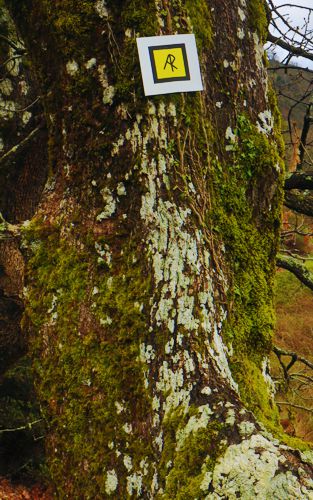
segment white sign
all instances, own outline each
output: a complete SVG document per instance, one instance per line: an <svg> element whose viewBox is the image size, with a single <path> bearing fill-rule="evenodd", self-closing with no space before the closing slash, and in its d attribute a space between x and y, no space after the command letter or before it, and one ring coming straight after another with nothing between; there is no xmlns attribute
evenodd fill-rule
<svg viewBox="0 0 313 500"><path fill-rule="evenodd" d="M145 96L181 92L186 92L199 91L203 90L201 75L195 37L193 34L183 35L171 35L137 38L137 43L141 69Z"/></svg>

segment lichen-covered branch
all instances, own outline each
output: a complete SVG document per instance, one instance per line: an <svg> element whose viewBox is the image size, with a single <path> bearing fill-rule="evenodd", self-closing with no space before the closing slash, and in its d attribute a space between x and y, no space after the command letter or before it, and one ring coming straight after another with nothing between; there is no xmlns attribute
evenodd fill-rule
<svg viewBox="0 0 313 500"><path fill-rule="evenodd" d="M302 263L295 259L291 257L287 257L279 254L276 261L278 266L279 267L287 270L294 274L299 280L309 288L313 291L313 273L309 271L307 267Z"/></svg>
<svg viewBox="0 0 313 500"><path fill-rule="evenodd" d="M313 193L309 190L303 191L297 190L299 191L286 190L285 194L284 201L285 206L301 214L309 216L313 216Z"/></svg>

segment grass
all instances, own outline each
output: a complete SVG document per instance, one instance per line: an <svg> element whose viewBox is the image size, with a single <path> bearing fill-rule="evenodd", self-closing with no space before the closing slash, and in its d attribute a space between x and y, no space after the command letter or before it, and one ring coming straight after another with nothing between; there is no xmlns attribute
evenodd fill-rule
<svg viewBox="0 0 313 500"><path fill-rule="evenodd" d="M313 336L313 292L299 282L290 272L280 269L277 273L276 286L276 305L277 323L274 343L285 350L293 351L313 362L312 344ZM313 408L313 371L297 362L290 371L292 375L288 383L282 379L283 372L274 354L271 361L273 376L277 382L278 390L276 396L276 401L283 401L295 405L303 406L307 408ZM286 431L290 434L308 441L313 441L313 422L312 413L286 405L280 405L281 422ZM306 266L313 271L313 261L307 261ZM306 380L302 377L312 377L312 382ZM290 359L285 357L284 361L287 365Z"/></svg>

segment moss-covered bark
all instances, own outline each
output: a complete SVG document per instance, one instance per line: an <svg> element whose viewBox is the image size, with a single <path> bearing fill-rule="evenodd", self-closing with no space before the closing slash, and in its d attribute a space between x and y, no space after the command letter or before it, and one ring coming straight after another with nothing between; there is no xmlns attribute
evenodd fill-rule
<svg viewBox="0 0 313 500"><path fill-rule="evenodd" d="M301 458L267 434L259 421L279 433L278 419L266 370L273 324L272 284L280 219L282 163L280 159L279 118L267 86L262 45L266 19L263 1L148 1L99 1L6 0L25 40L43 93L49 134L50 179L34 219L22 229L27 265L26 313L24 323L28 328L37 377L37 390L50 428L47 445L51 473L60 498L154 498L175 499L255 497L303 498L312 493L309 453ZM196 32L205 89L203 93L144 98L136 48L136 36Z"/></svg>

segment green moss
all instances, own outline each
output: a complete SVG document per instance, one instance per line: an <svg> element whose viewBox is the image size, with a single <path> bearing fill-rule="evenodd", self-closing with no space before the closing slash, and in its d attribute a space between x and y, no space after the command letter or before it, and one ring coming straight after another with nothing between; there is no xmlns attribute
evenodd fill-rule
<svg viewBox="0 0 313 500"><path fill-rule="evenodd" d="M249 22L250 26L258 35L261 41L265 43L267 35L268 29L268 23L269 21L267 17L267 11L268 9L264 0L249 0L248 2Z"/></svg>
<svg viewBox="0 0 313 500"><path fill-rule="evenodd" d="M278 230L280 223L280 210L281 186L278 186L272 200L272 211L262 211L262 206L252 209L252 203L247 203L247 198L259 196L258 191L264 189L263 184L280 160L276 147L264 134L258 132L246 117L242 116L238 120L238 125L235 131L236 138L231 155L231 162L225 171L217 168L216 195L220 197L219 210L214 210L212 217L215 232L222 235L226 250L225 255L233 272L232 300L233 304L232 318L227 327L227 340L232 342L234 348L241 352L245 351L253 357L261 356L270 348L274 317L272 304L273 288L274 255L277 248ZM264 203L260 196L260 204Z"/></svg>
<svg viewBox="0 0 313 500"><path fill-rule="evenodd" d="M178 448L176 436L184 429L189 419L198 414L198 409L194 407L190 407L188 415L184 415L180 410L176 410L172 415L165 420L164 425L164 446L160 463L160 467L161 479L166 482L163 498L166 500L192 500L195 498L201 499L206 497L207 492L202 491L200 487L206 472L213 471L217 458L222 455L224 449L221 443L223 426L216 420L212 420L203 428L191 431Z"/></svg>
<svg viewBox="0 0 313 500"><path fill-rule="evenodd" d="M223 329L224 339L233 349L232 372L239 385L241 397L248 408L255 412L258 418L269 425L276 425L278 420L277 409L272 405L262 373L262 361L265 354L270 352L275 319L273 301L273 293L275 266L274 257L277 249L281 215L282 185L282 174L278 174L275 166L283 167L275 142L257 129L245 115L239 115L234 133L235 137L232 147L225 165L221 166L218 162L214 162L214 186L215 206L214 211L210 214L212 226L217 238L221 239L225 246L224 256L228 264L230 272L228 278L231 284L228 294L227 302L231 305L228 317ZM275 189L272 193L272 198L264 203L263 195L275 181Z"/></svg>
<svg viewBox="0 0 313 500"><path fill-rule="evenodd" d="M200 52L204 49L208 49L212 42L212 20L211 13L209 8L208 3L203 0L186 0L185 4L189 18L190 17L193 29L196 36L198 48Z"/></svg>
<svg viewBox="0 0 313 500"><path fill-rule="evenodd" d="M116 18L120 18L120 25L116 26L115 35L119 41L119 50L116 55L118 62L113 69L113 83L115 90L115 101L125 100L129 101L130 94L136 94L139 98L143 97L142 79L141 75L136 42L136 36L155 36L158 32L158 26L156 12L156 7L154 2L144 3L140 0L129 0L122 5L118 2L110 0L107 4L110 10ZM141 105L137 100L134 110L136 113L140 112ZM130 38L125 36L125 30L129 30L131 34ZM113 45L111 50L117 50Z"/></svg>
<svg viewBox="0 0 313 500"><path fill-rule="evenodd" d="M138 467L142 456L150 456L150 440L142 437L140 423L129 435L122 427L128 422L127 415L139 414L140 421L144 422L151 407L150 400L143 385L143 369L139 359L139 348L141 337L147 329L142 311L147 305L150 295L150 278L142 275L142 259L136 258L135 247L125 247L122 255L117 258L111 268L103 263L88 241L83 247L76 242L62 239L57 227L48 227L43 222L26 228L24 236L25 243L32 251L29 267L30 290L28 299L27 314L34 330L31 337L31 348L35 364L37 388L53 436L53 442L48 439L51 473L61 495L66 481L66 493L78 497L83 489L85 498L98 498L105 495L106 470L123 467L123 454L120 459L116 452L132 455L134 467ZM121 413L117 412L116 402L124 407ZM125 492L127 484L120 484ZM147 476L145 480L150 483L152 478Z"/></svg>
<svg viewBox="0 0 313 500"><path fill-rule="evenodd" d="M258 365L245 356L234 356L231 363L232 372L239 386L240 393L242 400L246 407L252 411L258 420L271 430L276 429L276 433L280 427L279 420L279 413L277 408L272 399L269 398L268 391L268 387Z"/></svg>

